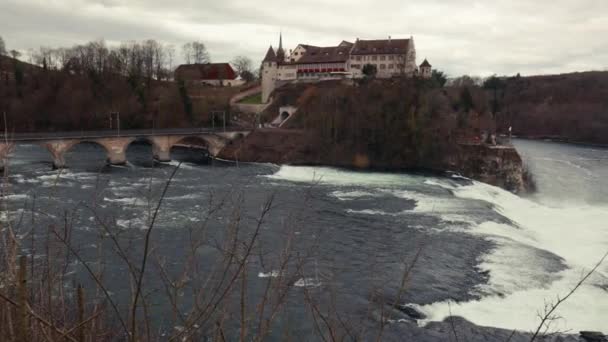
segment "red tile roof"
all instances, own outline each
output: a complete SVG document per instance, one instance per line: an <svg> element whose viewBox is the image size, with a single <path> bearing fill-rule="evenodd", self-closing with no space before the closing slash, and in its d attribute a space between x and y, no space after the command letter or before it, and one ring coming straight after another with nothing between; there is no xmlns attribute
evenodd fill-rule
<svg viewBox="0 0 608 342"><path fill-rule="evenodd" d="M383 39L381 40L357 40L351 52L352 55L362 55L385 54L407 54L409 47L409 39Z"/></svg>
<svg viewBox="0 0 608 342"><path fill-rule="evenodd" d="M305 46L306 50L305 54L295 63L298 64L303 64L326 63L338 63L345 62L348 60L351 47L349 46L323 47Z"/></svg>
<svg viewBox="0 0 608 342"><path fill-rule="evenodd" d="M189 81L200 80L227 80L236 79L237 75L229 63L209 63L205 64L192 64L180 65L175 72L175 78L179 80Z"/></svg>

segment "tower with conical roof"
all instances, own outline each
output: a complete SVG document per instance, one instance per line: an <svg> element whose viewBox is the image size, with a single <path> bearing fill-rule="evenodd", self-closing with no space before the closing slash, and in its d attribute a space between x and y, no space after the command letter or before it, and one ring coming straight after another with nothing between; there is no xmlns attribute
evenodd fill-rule
<svg viewBox="0 0 608 342"><path fill-rule="evenodd" d="M420 76L423 78L431 78L432 74L432 67L431 65L426 58L425 58L421 65L419 67L420 72Z"/></svg>
<svg viewBox="0 0 608 342"><path fill-rule="evenodd" d="M278 68L278 60L277 55L271 45L267 51L265 57L262 62L261 73L262 100L263 103L267 103L269 99L270 95L275 88L275 84L277 76Z"/></svg>

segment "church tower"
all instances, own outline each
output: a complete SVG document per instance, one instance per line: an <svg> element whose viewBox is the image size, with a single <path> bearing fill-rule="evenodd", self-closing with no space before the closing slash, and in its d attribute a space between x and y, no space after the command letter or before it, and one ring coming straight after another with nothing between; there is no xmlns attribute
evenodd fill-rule
<svg viewBox="0 0 608 342"><path fill-rule="evenodd" d="M278 62L280 63L285 61L285 52L282 45L282 31L280 34L279 44L276 55L277 59Z"/></svg>
<svg viewBox="0 0 608 342"><path fill-rule="evenodd" d="M270 46L263 61L262 60L261 76L262 80L261 84L262 88L262 103L267 103L269 99L270 95L274 90L277 76L278 68L278 59L272 46Z"/></svg>

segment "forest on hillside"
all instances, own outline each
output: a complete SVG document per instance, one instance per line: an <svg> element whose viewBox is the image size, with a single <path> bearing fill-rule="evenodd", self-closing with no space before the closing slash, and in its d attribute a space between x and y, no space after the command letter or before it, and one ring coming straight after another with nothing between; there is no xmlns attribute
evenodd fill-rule
<svg viewBox="0 0 608 342"><path fill-rule="evenodd" d="M214 110L228 110L230 98L238 92L238 88L216 88L192 85L172 81L174 49L152 40L141 42L129 42L116 47L108 47L102 40L67 48L43 48L30 54L31 63L21 62L19 52L12 50L0 55L0 112L6 115L6 129L16 132L107 129L111 127L110 120L112 113L120 113L121 127L126 129L133 128L170 128L210 125L210 112ZM195 63L208 63L209 58L203 44L194 42L183 46L185 59Z"/></svg>
<svg viewBox="0 0 608 342"><path fill-rule="evenodd" d="M492 104L496 106L498 131L506 133L511 126L514 135L533 138L552 138L578 142L608 144L608 72L583 72L569 74L523 77L495 78L490 81L486 81L485 85Z"/></svg>
<svg viewBox="0 0 608 342"><path fill-rule="evenodd" d="M485 91L479 87L442 87L434 82L421 79L402 78L390 80L377 79L351 86L339 82L310 85L297 84L281 88L276 94L277 100L275 107L283 104L296 103L299 113L286 123L287 128L303 129L317 133L325 145L335 147L334 152L349 158L352 153L369 157L371 163L383 165L400 165L405 161L411 165L432 167L440 165L458 143L479 142L483 132L495 132L494 122Z"/></svg>

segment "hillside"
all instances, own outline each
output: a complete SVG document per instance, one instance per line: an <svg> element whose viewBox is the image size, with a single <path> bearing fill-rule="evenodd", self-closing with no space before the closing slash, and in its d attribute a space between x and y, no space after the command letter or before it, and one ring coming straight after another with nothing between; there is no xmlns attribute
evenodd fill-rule
<svg viewBox="0 0 608 342"><path fill-rule="evenodd" d="M337 82L325 82L313 84L293 84L282 87L275 93L276 103L267 109L264 119L269 122L278 111L278 106L291 104L298 107L297 113L283 128L302 129L316 133L326 146L335 146L335 151L326 153L326 158L353 159L343 151L352 151L356 154L368 156L370 164L380 167L389 167L399 165L403 167L416 166L432 167L445 162L436 156L445 157L450 149L458 143L476 141L483 131L493 132L495 128L488 109L487 98L481 88L436 88L423 81L407 79L403 80L377 80L354 86Z"/></svg>
<svg viewBox="0 0 608 342"><path fill-rule="evenodd" d="M0 56L0 112L6 112L9 131L19 132L108 129L110 112L120 112L121 128L171 128L210 125L209 112L213 110L228 110L230 97L239 92L239 88L195 86L186 87L178 83L137 76L125 76L111 72L100 72L92 69L76 72L72 70L48 70L12 59L4 56Z"/></svg>
<svg viewBox="0 0 608 342"><path fill-rule="evenodd" d="M274 94L276 102L265 111L263 119L267 122L273 119L281 105L294 105L298 107L297 113L279 130L275 129L254 131L242 142L223 151L222 158L247 161L313 165L327 165L353 168L391 170L418 169L459 172L466 176L517 191L525 189L521 159L513 147L480 143L484 132L494 132L495 128L485 91L479 87L438 88L432 82L418 79L397 79L393 80L372 80L358 84L351 84L339 82L324 82L312 84L292 84L279 88Z"/></svg>
<svg viewBox="0 0 608 342"><path fill-rule="evenodd" d="M499 92L501 108L500 112L497 116L497 123L500 131L507 132L510 124L513 128L513 134L529 137L549 137L572 141L591 143L608 144L608 72L583 72L569 74L510 78L506 82L505 88Z"/></svg>

